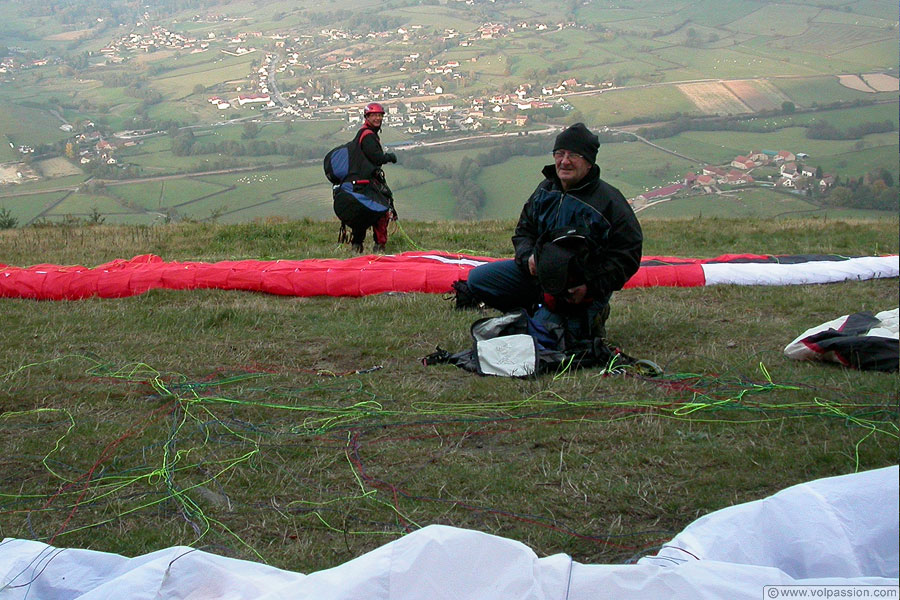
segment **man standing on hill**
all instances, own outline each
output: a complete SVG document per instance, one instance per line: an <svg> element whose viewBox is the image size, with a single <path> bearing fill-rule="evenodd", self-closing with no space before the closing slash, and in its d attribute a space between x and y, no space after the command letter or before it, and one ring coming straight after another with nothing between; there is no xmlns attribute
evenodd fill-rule
<svg viewBox="0 0 900 600"><path fill-rule="evenodd" d="M619 290L638 269L642 253L642 230L633 211L620 191L598 177L601 169L595 164L600 139L581 122L561 131L556 138L553 149L554 164L545 166L542 173L545 178L525 203L512 239L515 249L515 259L484 264L469 272L467 285L471 304L480 302L505 312L523 308L532 312L535 320L564 325L568 335L575 340L589 340L606 337L605 324L609 314L609 302L613 292ZM457 299L465 306L465 294L457 291Z"/></svg>
<svg viewBox="0 0 900 600"><path fill-rule="evenodd" d="M379 137L384 115L384 109L381 104L373 102L366 105L364 109L364 124L357 133L349 149L349 174L347 178L354 180L354 190L386 207L385 211L376 214L360 212L345 223L351 228L350 243L355 252L362 253L367 228L372 227L375 243L374 252L384 252L388 237L387 230L389 221L396 219L392 193L386 182L382 166L388 162L397 163L397 156L393 153L384 151Z"/></svg>

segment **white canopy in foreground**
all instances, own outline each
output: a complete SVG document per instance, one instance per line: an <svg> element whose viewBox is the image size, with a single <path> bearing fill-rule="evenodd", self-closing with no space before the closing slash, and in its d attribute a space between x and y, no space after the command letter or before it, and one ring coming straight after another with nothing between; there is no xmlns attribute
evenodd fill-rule
<svg viewBox="0 0 900 600"><path fill-rule="evenodd" d="M891 278L900 276L900 257L893 255L874 257L858 257L840 261L820 261L800 262L787 264L769 263L706 263L702 265L706 285L732 284L737 285L772 285L776 286L806 284L819 284L846 281L859 281L878 278Z"/></svg>
<svg viewBox="0 0 900 600"><path fill-rule="evenodd" d="M898 470L896 466L867 472L813 481L786 489L768 498L720 510L693 522L655 557L646 557L633 565L583 565L562 554L541 558L520 542L473 531L443 526L428 526L338 567L306 575L176 546L134 558L86 550L59 549L28 540L5 539L0 547L0 597L4 600L196 599L315 600L571 600L615 599L754 600L781 597L766 586L824 585L834 592L838 586L891 586L886 592L896 591L898 583ZM853 588L875 592L875 587Z"/></svg>

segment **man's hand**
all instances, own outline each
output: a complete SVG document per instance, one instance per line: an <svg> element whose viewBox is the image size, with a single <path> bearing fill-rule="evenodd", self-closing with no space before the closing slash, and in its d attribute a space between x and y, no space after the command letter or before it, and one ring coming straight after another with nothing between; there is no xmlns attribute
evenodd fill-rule
<svg viewBox="0 0 900 600"><path fill-rule="evenodd" d="M528 267L529 271L532 276L536 276L537 274L536 265L536 261L533 253L528 260Z"/></svg>
<svg viewBox="0 0 900 600"><path fill-rule="evenodd" d="M587 295L587 287L586 283L581 285L573 288L568 289L566 298L569 303L575 304L579 304L583 302Z"/></svg>
<svg viewBox="0 0 900 600"><path fill-rule="evenodd" d="M385 158L388 162L390 162L396 164L397 162L397 157L395 153L389 152L384 154Z"/></svg>

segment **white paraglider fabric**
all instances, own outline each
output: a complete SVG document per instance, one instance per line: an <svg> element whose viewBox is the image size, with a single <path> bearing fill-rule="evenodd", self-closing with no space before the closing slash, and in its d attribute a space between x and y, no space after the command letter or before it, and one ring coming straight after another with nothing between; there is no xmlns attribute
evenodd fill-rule
<svg viewBox="0 0 900 600"><path fill-rule="evenodd" d="M689 525L655 556L642 558L637 564L609 565L583 565L562 554L540 558L523 543L483 533L444 526L428 526L332 569L305 575L246 561L226 558L185 547L174 547L133 558L95 551L56 548L31 540L5 539L0 546L0 597L4 600L210 599L255 600L592 600L596 598L714 600L761 600L767 585L898 586L898 467L894 467L819 480L794 486L767 498L714 512Z"/></svg>

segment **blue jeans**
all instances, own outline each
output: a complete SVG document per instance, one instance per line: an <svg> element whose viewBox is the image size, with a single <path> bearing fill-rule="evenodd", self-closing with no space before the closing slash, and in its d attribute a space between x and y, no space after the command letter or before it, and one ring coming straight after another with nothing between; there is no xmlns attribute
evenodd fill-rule
<svg viewBox="0 0 900 600"><path fill-rule="evenodd" d="M576 339L591 339L598 336L605 321L610 295L579 306L568 305L565 312L555 312L543 305L543 294L536 277L532 276L519 267L514 260L504 260L480 265L469 272L467 281L469 289L478 300L502 312L509 312L523 308L531 312L537 306L532 316L535 321L561 324ZM600 314L603 322L595 322Z"/></svg>

